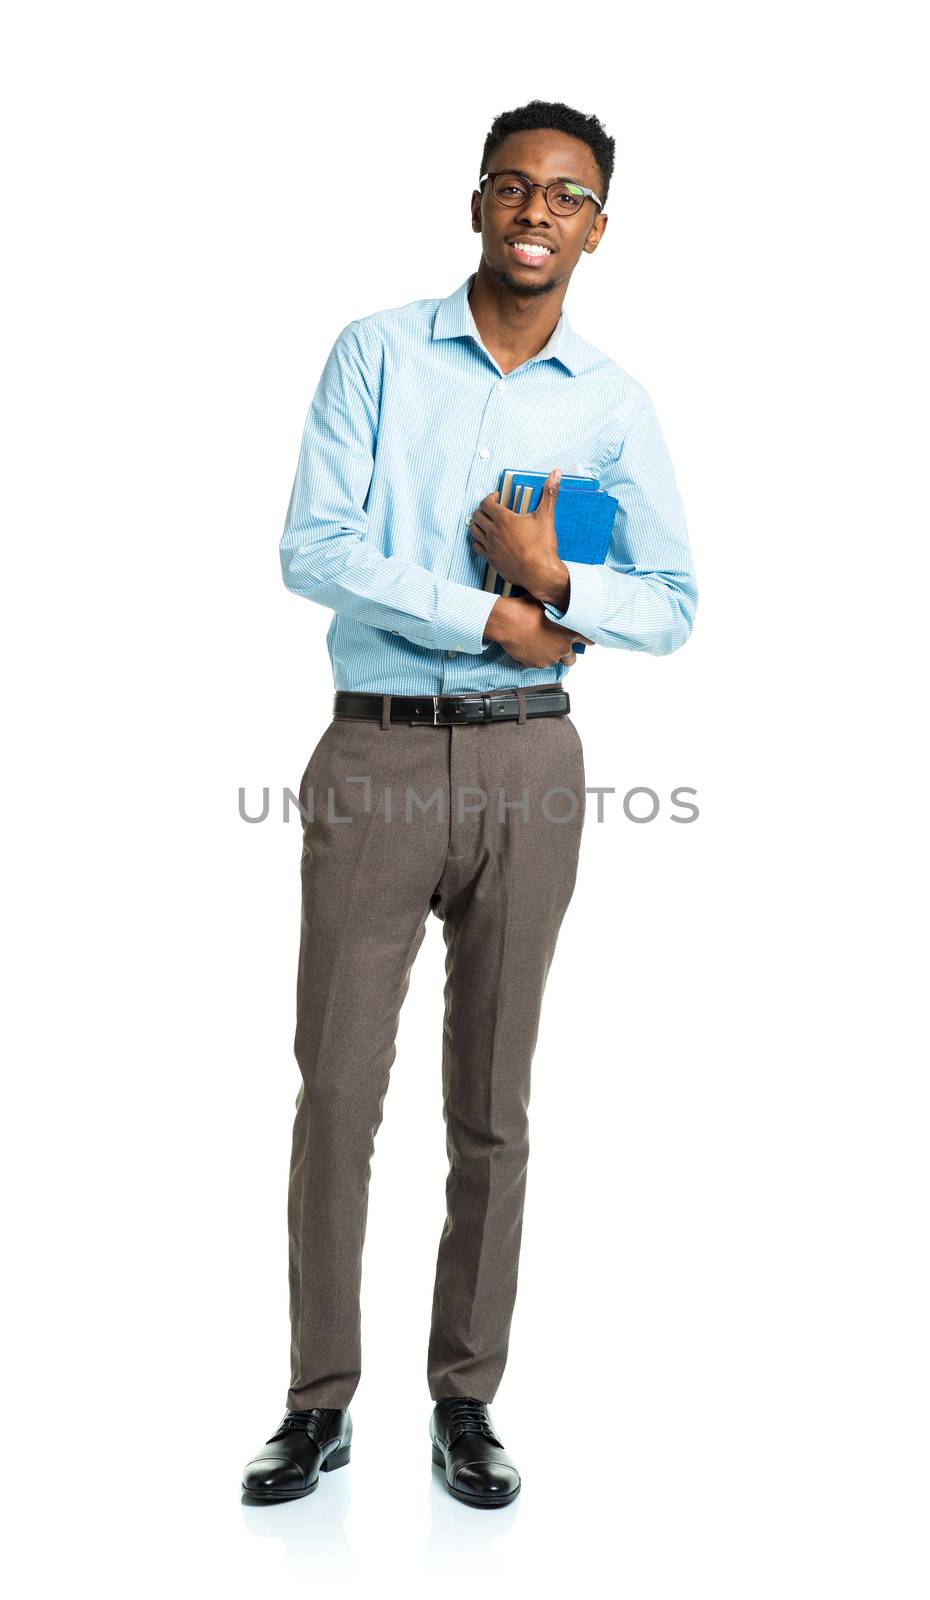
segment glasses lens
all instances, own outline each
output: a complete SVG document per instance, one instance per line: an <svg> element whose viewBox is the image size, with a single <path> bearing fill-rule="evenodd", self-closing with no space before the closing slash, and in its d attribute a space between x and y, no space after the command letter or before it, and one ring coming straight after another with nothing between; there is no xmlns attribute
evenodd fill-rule
<svg viewBox="0 0 930 1600"><path fill-rule="evenodd" d="M524 205L532 191L530 184L518 173L500 173L493 179L493 191L496 198L503 205L513 207ZM569 215L578 211L584 203L585 195L580 186L567 181L551 185L547 197L550 208L556 214Z"/></svg>
<svg viewBox="0 0 930 1600"><path fill-rule="evenodd" d="M583 191L579 186L569 182L565 182L552 186L548 192L548 198L551 208L559 214L571 214L578 211L584 202L585 197Z"/></svg>
<svg viewBox="0 0 930 1600"><path fill-rule="evenodd" d="M518 174L508 173L499 173L493 181L494 194L500 203L510 206L517 206L524 203L531 191L528 184Z"/></svg>

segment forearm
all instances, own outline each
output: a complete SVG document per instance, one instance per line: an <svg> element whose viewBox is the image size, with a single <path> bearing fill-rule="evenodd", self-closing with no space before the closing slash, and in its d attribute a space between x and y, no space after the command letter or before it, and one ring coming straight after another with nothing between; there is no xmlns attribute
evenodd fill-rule
<svg viewBox="0 0 930 1600"><path fill-rule="evenodd" d="M549 570L534 577L528 590L536 599L557 609L566 610L569 604L570 586L570 576L569 569L565 562L558 558Z"/></svg>
<svg viewBox="0 0 930 1600"><path fill-rule="evenodd" d="M697 602L697 589L691 573L637 575L624 573L607 566L570 562L563 563L569 576L560 595L566 604L544 601L544 610L551 619L596 644L663 655L680 648L690 636Z"/></svg>
<svg viewBox="0 0 930 1600"><path fill-rule="evenodd" d="M384 554L357 534L332 525L314 525L316 519L286 526L280 549L284 582L291 591L356 620L400 635L425 648L480 653L488 647L482 633L497 596L444 578L413 562Z"/></svg>

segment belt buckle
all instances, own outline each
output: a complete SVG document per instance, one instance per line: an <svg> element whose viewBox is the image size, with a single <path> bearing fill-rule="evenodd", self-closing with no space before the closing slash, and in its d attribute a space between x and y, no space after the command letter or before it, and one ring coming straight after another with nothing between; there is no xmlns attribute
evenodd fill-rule
<svg viewBox="0 0 930 1600"><path fill-rule="evenodd" d="M438 704L439 698L439 694L433 694L432 697L434 714L433 717L433 726L439 725L439 708Z"/></svg>

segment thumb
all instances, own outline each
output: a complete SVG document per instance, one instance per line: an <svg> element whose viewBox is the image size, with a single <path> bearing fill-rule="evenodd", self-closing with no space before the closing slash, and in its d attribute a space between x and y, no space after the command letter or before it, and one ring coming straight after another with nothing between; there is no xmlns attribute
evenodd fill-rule
<svg viewBox="0 0 930 1600"><path fill-rule="evenodd" d="M548 510L554 517L555 506L559 489L561 474L561 468L555 467L549 474L546 483L546 502Z"/></svg>

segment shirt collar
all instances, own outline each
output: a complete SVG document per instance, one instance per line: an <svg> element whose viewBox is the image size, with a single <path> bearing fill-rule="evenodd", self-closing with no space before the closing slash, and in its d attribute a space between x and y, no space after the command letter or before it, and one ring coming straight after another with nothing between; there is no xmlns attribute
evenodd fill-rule
<svg viewBox="0 0 930 1600"><path fill-rule="evenodd" d="M476 274L472 273L453 293L441 300L434 315L432 337L436 339L470 336L484 348L468 302L468 295ZM557 359L573 376L581 369L582 357L578 337L571 328L563 305L559 320L550 338L534 360Z"/></svg>

